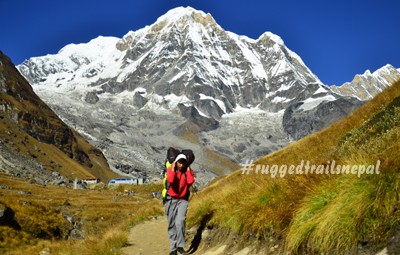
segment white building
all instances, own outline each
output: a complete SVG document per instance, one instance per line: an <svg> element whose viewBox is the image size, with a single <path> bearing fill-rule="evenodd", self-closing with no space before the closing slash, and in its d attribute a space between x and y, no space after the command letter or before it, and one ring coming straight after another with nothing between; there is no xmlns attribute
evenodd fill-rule
<svg viewBox="0 0 400 255"><path fill-rule="evenodd" d="M126 184L135 185L140 185L144 183L145 182L145 178L117 178L109 181L108 184L109 186L118 185Z"/></svg>

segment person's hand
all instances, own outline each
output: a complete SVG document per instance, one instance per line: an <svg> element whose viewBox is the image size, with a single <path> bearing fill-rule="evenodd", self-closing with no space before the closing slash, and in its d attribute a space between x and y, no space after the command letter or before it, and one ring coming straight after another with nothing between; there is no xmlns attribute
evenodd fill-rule
<svg viewBox="0 0 400 255"><path fill-rule="evenodd" d="M171 165L172 171L175 172L176 172L176 170L175 166L176 162L174 161Z"/></svg>

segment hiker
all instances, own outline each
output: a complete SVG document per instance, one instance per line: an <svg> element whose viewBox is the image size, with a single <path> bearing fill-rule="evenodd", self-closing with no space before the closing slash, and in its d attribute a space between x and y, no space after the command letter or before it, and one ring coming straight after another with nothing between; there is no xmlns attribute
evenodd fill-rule
<svg viewBox="0 0 400 255"><path fill-rule="evenodd" d="M171 165L167 170L167 180L169 184L167 194L168 194L165 205L165 211L168 221L168 234L170 242L170 255L177 255L177 251L181 254L187 254L184 249L185 245L185 237L186 215L188 207L189 191L190 186L194 183L194 175L192 169L188 166L187 157L183 154L179 154Z"/></svg>

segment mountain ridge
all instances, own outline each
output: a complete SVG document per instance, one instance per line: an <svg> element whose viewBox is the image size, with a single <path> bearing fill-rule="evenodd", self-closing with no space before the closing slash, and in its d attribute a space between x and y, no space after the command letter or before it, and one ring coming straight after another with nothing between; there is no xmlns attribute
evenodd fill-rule
<svg viewBox="0 0 400 255"><path fill-rule="evenodd" d="M330 86L331 90L341 95L348 96L353 96L359 99L364 101L369 100L381 92L386 88L390 86L400 79L400 69L395 69L392 65L388 64L377 70L372 73L370 70L366 70L363 74L359 74L355 75L353 81L344 83L340 86Z"/></svg>

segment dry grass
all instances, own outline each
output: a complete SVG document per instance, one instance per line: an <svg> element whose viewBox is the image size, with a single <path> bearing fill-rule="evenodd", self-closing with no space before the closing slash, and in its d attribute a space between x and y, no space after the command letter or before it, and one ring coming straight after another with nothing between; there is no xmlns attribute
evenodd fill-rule
<svg viewBox="0 0 400 255"><path fill-rule="evenodd" d="M1 227L0 242L0 253L20 255L19 254L37 254L45 248L51 249L51 254L120 254L120 249L126 242L127 234L130 227L155 215L161 215L163 211L161 201L150 197L150 193L159 190L159 185L149 185L126 187L121 191L121 189L85 190L75 190L51 186L43 186L35 185L4 175L0 175L0 183L11 188L0 190L0 202L14 211L14 220L21 227L21 231L10 227ZM87 234L84 240L66 239L73 225L66 219L67 215L72 217L73 221L78 223L77 228ZM125 188L135 190L135 195L128 195L124 192ZM21 194L21 191L27 191L31 194Z"/></svg>
<svg viewBox="0 0 400 255"><path fill-rule="evenodd" d="M258 160L253 163L264 165L298 165L304 160L316 165L329 165L334 159L336 164L363 165L375 164L378 158L381 162L381 175L366 175L359 178L353 175L287 175L283 178L257 174L243 175L238 171L217 181L198 195L191 203L191 211L189 211L189 225L198 224L206 215L213 214L209 224L214 224L238 233L252 233L262 239L271 237L285 240L285 250L292 254L301 253L313 254L349 252L357 248L360 241L380 247L385 244L387 238L399 224L399 212L389 214L399 203L399 198L400 142L400 83L397 83L344 119L323 130L291 144L285 148Z"/></svg>
<svg viewBox="0 0 400 255"><path fill-rule="evenodd" d="M29 158L33 158L38 162L39 162L49 171L56 171L72 180L76 178L81 179L92 177L100 178L105 182L118 176L110 170L107 163L101 155L97 155L91 148L93 148L84 141L83 138L76 134L77 142L87 153L93 163L91 168L84 166L75 160L70 158L64 153L53 145L40 142L23 131L14 123L6 119L0 119L0 140L12 147L13 149Z"/></svg>

